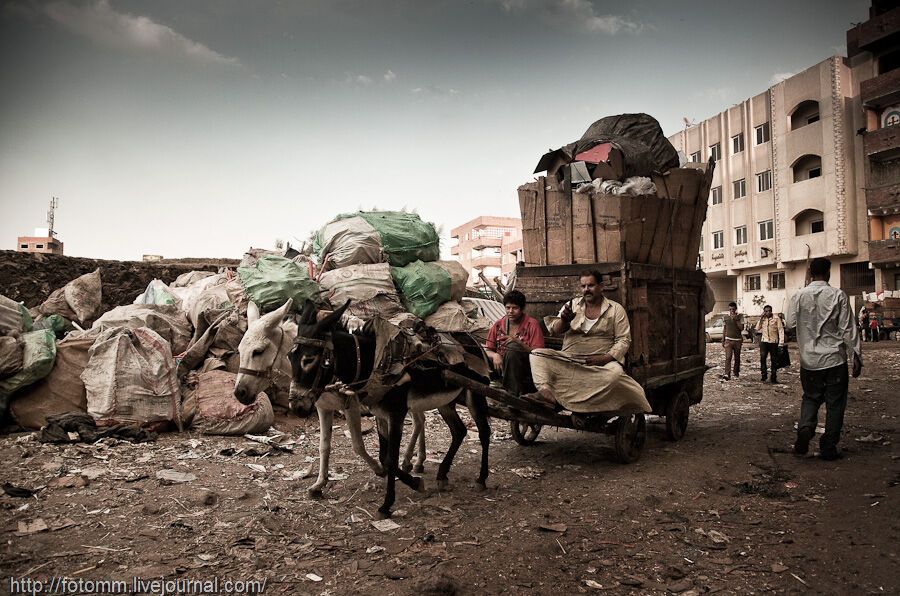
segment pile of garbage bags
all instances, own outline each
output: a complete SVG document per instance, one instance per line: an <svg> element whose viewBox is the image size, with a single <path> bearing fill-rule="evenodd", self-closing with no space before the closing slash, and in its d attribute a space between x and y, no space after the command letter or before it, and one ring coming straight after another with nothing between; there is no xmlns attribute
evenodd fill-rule
<svg viewBox="0 0 900 596"><path fill-rule="evenodd" d="M288 404L277 401L288 394L287 379L276 380L249 405L240 404L232 395L240 363L238 347L247 327L247 307L252 301L262 313L277 309L291 298L298 313L309 299L322 308L336 308L350 301L342 323L353 332L376 320L409 330L425 325L441 332L484 330L486 323L468 318L460 303L469 273L456 261L440 261L437 230L415 214L402 212L362 212L335 218L317 233L316 254L289 258L273 251L250 249L236 270L186 272L168 284L155 278L133 302L101 313L101 270L84 275L55 290L38 306L31 309L0 294L0 414L7 412L20 427L39 429L64 415L89 416L98 429L141 429L140 437L157 431L190 429L209 434L264 433L271 425L276 411L288 411ZM65 440L65 431L53 432L55 439Z"/></svg>

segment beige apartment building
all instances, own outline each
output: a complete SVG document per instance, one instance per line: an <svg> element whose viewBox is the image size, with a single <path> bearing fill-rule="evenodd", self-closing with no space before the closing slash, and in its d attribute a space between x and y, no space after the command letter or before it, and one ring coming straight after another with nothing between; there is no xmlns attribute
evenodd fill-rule
<svg viewBox="0 0 900 596"><path fill-rule="evenodd" d="M451 255L455 258L470 272L469 285L475 285L481 272L487 279L492 281L498 277L504 278L515 269L516 262L523 260L523 253L521 220L517 218L486 216L480 216L452 229L450 238L458 242L451 248Z"/></svg>
<svg viewBox="0 0 900 596"><path fill-rule="evenodd" d="M860 140L856 132L866 124L860 103L858 78L872 69L870 64L862 63L850 68L845 57L833 56L694 126L668 138L693 161L717 160L698 262L715 288L718 312L734 299L743 313L759 314L767 303L777 312L785 312L791 294L804 285L807 257L829 257L833 264L831 283L854 295L875 290L875 275L868 262L868 226Z"/></svg>

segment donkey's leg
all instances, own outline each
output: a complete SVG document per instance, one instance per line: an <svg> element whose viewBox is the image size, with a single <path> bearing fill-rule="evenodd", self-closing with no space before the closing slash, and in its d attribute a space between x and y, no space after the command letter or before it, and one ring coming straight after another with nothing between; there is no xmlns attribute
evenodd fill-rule
<svg viewBox="0 0 900 596"><path fill-rule="evenodd" d="M476 481L476 488L482 490L486 488L486 480L489 474L489 450L491 434L491 430L486 399L482 396L476 395L467 390L466 401L467 405L477 427L480 442L482 448L480 470L478 478Z"/></svg>
<svg viewBox="0 0 900 596"><path fill-rule="evenodd" d="M321 498L323 489L327 485L331 446L333 417L333 410L321 406L317 406L320 424L320 438L319 451L320 455L319 468L319 474L317 480L308 490L309 495L314 498Z"/></svg>
<svg viewBox="0 0 900 596"><path fill-rule="evenodd" d="M363 459L368 466L373 470L376 475L381 476L385 474L383 467L368 454L362 436L360 414L360 405L358 400L354 397L349 400L348 406L344 409L344 413L347 419L348 427L354 452Z"/></svg>
<svg viewBox="0 0 900 596"><path fill-rule="evenodd" d="M406 408L405 404L390 407L387 412L388 434L387 449L386 457L383 463L387 472L385 498L383 504L378 510L378 516L381 520L391 517L391 509L395 501L396 479L399 468L399 454Z"/></svg>
<svg viewBox="0 0 900 596"><path fill-rule="evenodd" d="M448 473L454 458L459 448L467 433L465 425L460 418L456 410L455 403L452 402L437 408L449 428L451 435L451 443L438 469L437 478L437 486L439 490L446 489L448 482Z"/></svg>
<svg viewBox="0 0 900 596"><path fill-rule="evenodd" d="M408 472L413 471L417 473L424 473L424 464L426 456L425 449L425 416L423 411L409 411L413 422L413 431L406 449L403 461L400 467L403 471ZM414 469L411 462L413 453L418 448L417 461Z"/></svg>

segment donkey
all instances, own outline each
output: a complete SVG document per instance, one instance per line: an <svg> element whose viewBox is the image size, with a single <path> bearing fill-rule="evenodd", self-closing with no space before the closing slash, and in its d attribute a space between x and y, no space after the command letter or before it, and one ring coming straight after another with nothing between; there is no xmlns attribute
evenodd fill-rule
<svg viewBox="0 0 900 596"><path fill-rule="evenodd" d="M283 320L289 314L293 301L289 299L282 307L261 317L257 306L251 302L248 307L248 327L238 347L240 359L239 371L235 381L234 396L241 403L252 403L259 392L269 389L278 392L287 392L292 381L291 366L288 356L297 334L297 326L293 320Z"/></svg>
<svg viewBox="0 0 900 596"><path fill-rule="evenodd" d="M327 387L336 381L351 386L358 385L369 378L375 366L375 338L369 335L353 335L337 329L338 323L349 302L320 321L316 321L315 308L310 302L305 307L298 326L296 347L290 354L297 396L308 404L334 399L325 392ZM439 370L425 371L410 369L404 377L410 379L392 387L372 409L378 420L379 458L387 477L385 500L378 512L380 517L389 517L395 498L395 482L397 478L415 490L422 491L424 487L422 479L411 475L399 466L399 453L405 415L411 407L415 412L438 409L451 431L452 443L438 469L438 487L446 487L449 467L466 433L466 428L456 412L454 404L462 390L435 392L433 388L442 386ZM478 427L482 448L482 460L477 485L483 489L488 473L488 456L490 433L486 399L469 396L467 402ZM321 466L331 448L324 438L329 436L330 419L319 418L324 425L320 432L320 475L312 489L320 494L327 482L327 469ZM351 392L344 391L344 400L356 399ZM358 426L350 425L351 433L358 432Z"/></svg>

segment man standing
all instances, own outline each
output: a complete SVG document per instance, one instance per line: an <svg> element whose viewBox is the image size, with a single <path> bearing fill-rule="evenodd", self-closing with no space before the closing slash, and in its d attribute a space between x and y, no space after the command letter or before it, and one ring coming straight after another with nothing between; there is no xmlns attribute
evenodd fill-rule
<svg viewBox="0 0 900 596"><path fill-rule="evenodd" d="M741 351L743 339L742 332L744 325L744 319L743 315L737 313L737 305L734 301L729 304L729 312L724 318L723 344L725 353L725 372L723 376L727 381L731 376L732 358L733 360L733 373L735 378L739 378L741 359Z"/></svg>
<svg viewBox="0 0 900 596"><path fill-rule="evenodd" d="M503 388L516 395L535 391L529 361L529 354L533 348L544 348L543 333L537 320L525 314L526 298L522 292L513 289L505 295L503 300L507 315L494 323L489 330L485 348L496 370L502 373Z"/></svg>
<svg viewBox="0 0 900 596"><path fill-rule="evenodd" d="M815 258L810 265L811 283L792 296L787 316L787 326L796 328L801 365L800 374L803 393L796 442L793 450L799 455L806 454L811 440L815 433L819 408L824 402L826 407L825 431L820 440L820 458L832 461L841 457L837 447L841 432L848 391L848 357L852 358L852 377L858 377L862 367L859 332L847 295L842 290L829 286L831 261L824 258Z"/></svg>
<svg viewBox="0 0 900 596"><path fill-rule="evenodd" d="M756 330L760 337L760 354L761 382L767 382L767 356L771 363L771 384L777 384L777 366L779 351L785 348L785 331L780 317L773 316L772 307L767 304L763 310L763 314L756 326Z"/></svg>
<svg viewBox="0 0 900 596"><path fill-rule="evenodd" d="M584 271L580 276L581 296L565 303L556 318L548 317L544 320L552 334L564 334L562 350L538 349L532 351L530 359L533 376L538 392L528 397L552 405L560 405L574 413L610 412L635 413L652 411L643 389L636 381L625 373L623 365L631 343L630 326L625 309L619 304L604 297L601 284L602 274L596 271Z"/></svg>

